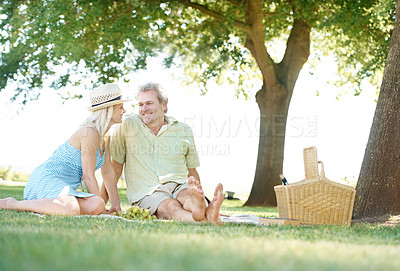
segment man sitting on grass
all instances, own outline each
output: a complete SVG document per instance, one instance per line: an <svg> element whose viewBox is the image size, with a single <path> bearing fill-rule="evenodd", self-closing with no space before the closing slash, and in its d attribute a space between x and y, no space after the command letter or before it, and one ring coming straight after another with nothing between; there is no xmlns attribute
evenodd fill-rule
<svg viewBox="0 0 400 271"><path fill-rule="evenodd" d="M128 117L117 129L111 141L111 162L116 174L105 174L101 194L106 203L110 198L111 206L111 212L120 210L120 201L117 188L117 183L125 164L125 178L127 185L127 197L131 204L148 210L159 218L177 220L175 221L220 223L219 211L224 198L222 184L218 184L215 190L213 202L207 204L200 182L199 174L196 169L199 165L199 160L191 130L189 126L165 115L167 111L167 99L158 84L148 83L140 88L137 98L139 103L139 114Z"/></svg>

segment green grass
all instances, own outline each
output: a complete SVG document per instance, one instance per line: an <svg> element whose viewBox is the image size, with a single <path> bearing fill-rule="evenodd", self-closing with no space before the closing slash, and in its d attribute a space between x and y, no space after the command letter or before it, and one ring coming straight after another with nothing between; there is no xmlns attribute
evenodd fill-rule
<svg viewBox="0 0 400 271"><path fill-rule="evenodd" d="M275 226L265 227L249 225L226 224L222 226L199 224L194 225L183 223L158 221L150 222L125 221L118 219L82 217L38 216L23 212L0 210L0 270L161 270L278 270L396 270L400 264L400 228L390 228L375 224L356 225L351 227L329 226ZM245 213L263 216L277 216L276 208L241 208L242 201L225 201L222 209L224 214L234 214ZM11 195L21 200L23 187L9 186L0 186L0 199ZM128 206L124 192L121 191L124 209Z"/></svg>

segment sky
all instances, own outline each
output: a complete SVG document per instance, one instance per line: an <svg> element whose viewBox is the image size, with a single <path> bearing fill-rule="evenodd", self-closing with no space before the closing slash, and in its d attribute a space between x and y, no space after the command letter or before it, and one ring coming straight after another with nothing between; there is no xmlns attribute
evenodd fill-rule
<svg viewBox="0 0 400 271"><path fill-rule="evenodd" d="M169 97L168 114L190 126L193 131L201 165L198 170L205 193L211 193L217 183L221 182L226 190L233 191L239 195L249 195L252 186L257 158L259 122L259 110L254 97L237 99L231 86L212 85L206 95L200 96L199 91L182 86L179 80L175 80L169 70L164 70L158 62L150 64L148 70L133 73L129 84L120 83L124 95L134 99L135 93L140 85L149 81L158 82L163 86ZM287 124L283 173L291 183L304 179L303 156L303 148L316 145L319 160L323 161L327 179L340 182L345 178L357 181L376 105L375 91L366 89L358 98L349 94L341 96L337 101L338 90L324 83L332 76L332 69L327 68L329 63L321 63L318 77L309 74L306 68L301 72L292 97ZM9 102L14 89L8 88L0 93L0 167L12 166L12 170L17 170L29 173L48 158L57 147L68 139L76 129L89 115L89 91L84 91L82 99L63 102L53 89L43 89L40 100L29 102L22 111L20 106ZM126 103L127 114L137 113L132 106ZM73 91L82 91L78 87Z"/></svg>

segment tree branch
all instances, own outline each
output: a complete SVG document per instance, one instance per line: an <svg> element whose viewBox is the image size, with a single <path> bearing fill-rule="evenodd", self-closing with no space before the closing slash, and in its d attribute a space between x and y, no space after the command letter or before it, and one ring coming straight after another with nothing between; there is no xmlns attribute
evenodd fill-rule
<svg viewBox="0 0 400 271"><path fill-rule="evenodd" d="M278 74L285 74L286 78L279 80L287 83L287 88L292 89L297 79L299 73L303 66L307 61L310 54L310 35L311 27L304 21L299 19L295 19L289 38L288 38L286 50L283 58L280 64L278 65L280 69L286 71Z"/></svg>
<svg viewBox="0 0 400 271"><path fill-rule="evenodd" d="M251 0L247 2L246 13L246 21L251 27L250 31L248 34L245 46L250 50L260 70L263 77L264 83L266 87L269 91L272 91L278 83L275 70L275 63L271 58L265 46L265 38L263 20L263 16L262 5L261 0Z"/></svg>
<svg viewBox="0 0 400 271"><path fill-rule="evenodd" d="M265 12L263 13L265 17L268 17L279 14L278 12Z"/></svg>
<svg viewBox="0 0 400 271"><path fill-rule="evenodd" d="M243 4L244 0L228 0L228 2L230 2L233 6L238 7L242 4Z"/></svg>
<svg viewBox="0 0 400 271"><path fill-rule="evenodd" d="M232 5L236 7L240 7L240 6L245 4L245 0L226 0ZM265 12L263 13L265 17L274 16L272 15L276 15L279 13L277 12Z"/></svg>
<svg viewBox="0 0 400 271"><path fill-rule="evenodd" d="M222 14L212 10L203 5L196 3L192 2L189 0L179 0L178 2L183 5L197 10L211 17L220 21L231 21L227 18ZM234 19L233 24L234 26L243 31L246 33L250 33L250 26L244 23ZM238 2L240 1L236 1L234 2Z"/></svg>

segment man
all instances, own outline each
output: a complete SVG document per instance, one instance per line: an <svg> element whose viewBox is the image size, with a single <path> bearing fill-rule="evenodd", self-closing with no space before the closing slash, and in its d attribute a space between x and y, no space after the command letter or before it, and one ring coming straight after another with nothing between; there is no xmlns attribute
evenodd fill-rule
<svg viewBox="0 0 400 271"><path fill-rule="evenodd" d="M116 174L110 178L105 177L105 184L107 191L102 187L102 197L107 202L109 194L111 205L110 211L120 211L120 202L116 185L125 164L125 178L127 185L127 196L130 203L144 209L148 209L159 218L191 222L202 221L220 224L219 211L224 198L222 185L218 184L215 190L213 201L207 205L201 185L199 175L196 169L199 165L199 160L195 146L192 132L189 126L165 115L167 111L167 99L158 84L148 83L140 88L138 95L139 114L127 118L117 129L111 141L111 162Z"/></svg>

